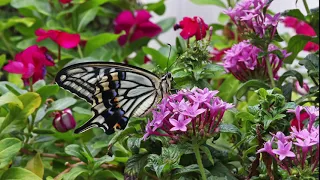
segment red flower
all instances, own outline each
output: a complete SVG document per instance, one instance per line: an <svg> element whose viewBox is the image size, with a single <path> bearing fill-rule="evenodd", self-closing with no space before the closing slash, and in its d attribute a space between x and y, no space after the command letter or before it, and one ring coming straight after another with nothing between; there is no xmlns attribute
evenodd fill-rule
<svg viewBox="0 0 320 180"><path fill-rule="evenodd" d="M149 20L151 16L149 12L145 10L138 10L133 13L127 10L120 13L116 18L114 22L115 28L115 33L119 33L124 30L126 34L119 37L118 41L121 46L125 44L127 41L132 42L144 37L148 37L151 38L157 35L161 32L161 28L157 25L153 23Z"/></svg>
<svg viewBox="0 0 320 180"><path fill-rule="evenodd" d="M206 25L202 18L196 16L192 17L194 18L184 17L182 21L178 22L180 23L174 26L174 30L181 29L182 29L181 33L180 34L184 39L188 39L192 37L192 36L196 36L196 40L198 40L202 39L206 36L206 32L208 29L209 28L207 24Z"/></svg>
<svg viewBox="0 0 320 180"><path fill-rule="evenodd" d="M46 66L54 66L54 64L53 60L47 53L47 49L44 47L39 48L37 45L33 45L21 52L16 55L14 60L9 60L9 62L3 69L11 73L20 74L22 74L22 78L27 85L29 82L29 78L32 78L33 83L41 79L43 79L46 73Z"/></svg>
<svg viewBox="0 0 320 180"><path fill-rule="evenodd" d="M286 17L283 22L286 27L290 27L295 29L296 33L299 34L309 36L316 36L316 32L314 30L308 23L304 22L292 17ZM305 45L304 50L307 51L315 51L319 50L319 45L313 42L309 42Z"/></svg>
<svg viewBox="0 0 320 180"><path fill-rule="evenodd" d="M303 128L304 124L303 125L303 121L307 120L309 117L308 113L306 112L302 112L300 115L300 128ZM289 129L291 130L291 126L297 127L295 128L300 131L302 129L299 129L298 121L296 117L295 118L291 120Z"/></svg>
<svg viewBox="0 0 320 180"><path fill-rule="evenodd" d="M72 112L68 107L67 109L55 113L55 117L53 121L53 125L56 130L60 132L66 132L70 130L75 128L76 126L76 122L72 114Z"/></svg>
<svg viewBox="0 0 320 180"><path fill-rule="evenodd" d="M60 1L60 3L64 4L68 4L73 0L58 0Z"/></svg>
<svg viewBox="0 0 320 180"><path fill-rule="evenodd" d="M38 38L37 37L37 42L41 41L47 38L49 38L60 46L66 49L68 49L76 47L80 42L80 35L78 34L70 34L62 31L56 30L50 30L46 31L43 29L39 28L35 33Z"/></svg>
<svg viewBox="0 0 320 180"><path fill-rule="evenodd" d="M144 63L147 63L151 61L147 56L144 56Z"/></svg>
<svg viewBox="0 0 320 180"><path fill-rule="evenodd" d="M216 48L215 47L211 54L214 56L211 58L210 57L211 60L216 62L220 62L225 54L225 50L226 51L230 49L232 48L226 48L219 50Z"/></svg>

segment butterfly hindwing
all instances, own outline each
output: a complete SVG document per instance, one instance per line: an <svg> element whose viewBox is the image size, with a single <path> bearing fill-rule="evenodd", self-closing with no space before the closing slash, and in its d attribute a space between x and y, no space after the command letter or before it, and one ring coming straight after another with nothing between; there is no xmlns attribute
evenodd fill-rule
<svg viewBox="0 0 320 180"><path fill-rule="evenodd" d="M155 102L158 97L158 92L156 87L158 87L160 82L159 78L147 71L142 69L115 63L83 63L75 65L69 66L58 73L56 81L59 85L77 95L92 104L93 117L74 132L79 133L94 127L100 127L107 134L112 134L117 129L124 129L126 126L130 117L134 116L136 117L144 115L151 107Z"/></svg>

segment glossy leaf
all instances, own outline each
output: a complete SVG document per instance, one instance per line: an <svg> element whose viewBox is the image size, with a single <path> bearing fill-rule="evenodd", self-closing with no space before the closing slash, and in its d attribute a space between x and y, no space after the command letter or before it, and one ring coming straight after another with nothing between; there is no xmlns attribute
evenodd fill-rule
<svg viewBox="0 0 320 180"><path fill-rule="evenodd" d="M74 180L79 176L84 173L87 174L88 172L88 170L83 166L79 166L81 165L77 166L71 169L68 173L64 174L63 179L64 180Z"/></svg>
<svg viewBox="0 0 320 180"><path fill-rule="evenodd" d="M237 91L236 95L237 99L240 99L249 89L254 88L252 89L257 89L262 88L269 89L269 85L268 85L265 83L259 80L250 80L246 82L242 85L240 87Z"/></svg>
<svg viewBox="0 0 320 180"><path fill-rule="evenodd" d="M165 69L167 65L167 57L166 57L161 53L159 51L152 48L147 47L143 47L142 49L144 53L148 54L152 56L152 61L156 63L155 64L160 66L161 69Z"/></svg>
<svg viewBox="0 0 320 180"><path fill-rule="evenodd" d="M48 108L47 112L57 111L60 110L60 111L65 109L73 105L77 102L76 99L70 97L66 97L66 98L59 99L55 101L52 103L51 104L50 108Z"/></svg>
<svg viewBox="0 0 320 180"><path fill-rule="evenodd" d="M293 61L297 56L300 51L303 50L303 49L307 43L308 42L312 40L312 37L303 35L296 35L292 37L291 37L288 43L287 51L291 53L293 53L283 61L286 63L291 64Z"/></svg>
<svg viewBox="0 0 320 180"><path fill-rule="evenodd" d="M65 152L69 155L79 158L80 160L84 162L88 162L86 156L84 154L85 152L81 146L76 144L71 144L66 147L65 148Z"/></svg>
<svg viewBox="0 0 320 180"><path fill-rule="evenodd" d="M296 78L298 81L301 87L303 86L303 77L298 71L294 70L288 70L279 78L278 82L278 86L281 86L284 81L286 78L291 76Z"/></svg>
<svg viewBox="0 0 320 180"><path fill-rule="evenodd" d="M161 27L162 31L161 31L162 33L167 31L173 28L174 25L176 21L176 18L174 17L171 17L167 18L158 22L157 24Z"/></svg>
<svg viewBox="0 0 320 180"><path fill-rule="evenodd" d="M6 104L10 103L14 105L15 105L21 109L23 109L24 105L23 107L23 104L19 98L14 94L10 92L9 92L1 96L0 97L0 107Z"/></svg>
<svg viewBox="0 0 320 180"><path fill-rule="evenodd" d="M92 21L93 21L97 14L98 10L98 8L92 8L94 9L90 9L82 14L80 16L81 19L78 25L77 31L80 32L84 29L87 25L88 24Z"/></svg>
<svg viewBox="0 0 320 180"><path fill-rule="evenodd" d="M103 33L90 38L87 42L85 47L84 52L85 55L89 55L96 49L108 43L116 40L123 34L119 33L121 34L105 33Z"/></svg>
<svg viewBox="0 0 320 180"><path fill-rule="evenodd" d="M17 154L20 150L22 147L22 143L19 139L15 138L5 138L0 141L0 169L1 169L7 166Z"/></svg>

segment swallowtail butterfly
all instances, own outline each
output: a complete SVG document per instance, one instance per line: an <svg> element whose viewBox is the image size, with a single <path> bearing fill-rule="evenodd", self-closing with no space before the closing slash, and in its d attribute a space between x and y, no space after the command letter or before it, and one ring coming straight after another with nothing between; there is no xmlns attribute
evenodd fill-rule
<svg viewBox="0 0 320 180"><path fill-rule="evenodd" d="M130 117L141 117L148 113L152 106L167 93L171 88L172 74L168 73L161 78L159 78L154 74L144 69L137 67L119 63L103 62L85 62L68 66L59 71L55 80L58 85L90 103L92 106L93 117L75 131L75 133L80 133L92 128L97 127L101 128L106 134L110 134L114 133L116 129L124 129L126 126Z"/></svg>

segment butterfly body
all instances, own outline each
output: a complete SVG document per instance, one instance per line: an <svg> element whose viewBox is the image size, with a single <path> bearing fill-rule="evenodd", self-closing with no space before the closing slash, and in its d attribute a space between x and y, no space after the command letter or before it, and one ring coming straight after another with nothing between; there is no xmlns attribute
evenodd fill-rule
<svg viewBox="0 0 320 180"><path fill-rule="evenodd" d="M141 68L136 67L119 63L103 62L90 62L71 65L64 68L58 73L55 79L58 85L85 100L92 105L93 117L79 128L75 130L75 133L80 133L94 127L100 127L106 134L110 134L114 133L116 129L124 129L129 121L130 117L140 117L145 115L159 99L171 89L171 82L172 78L170 73L166 74L162 78L158 78L155 74Z"/></svg>

